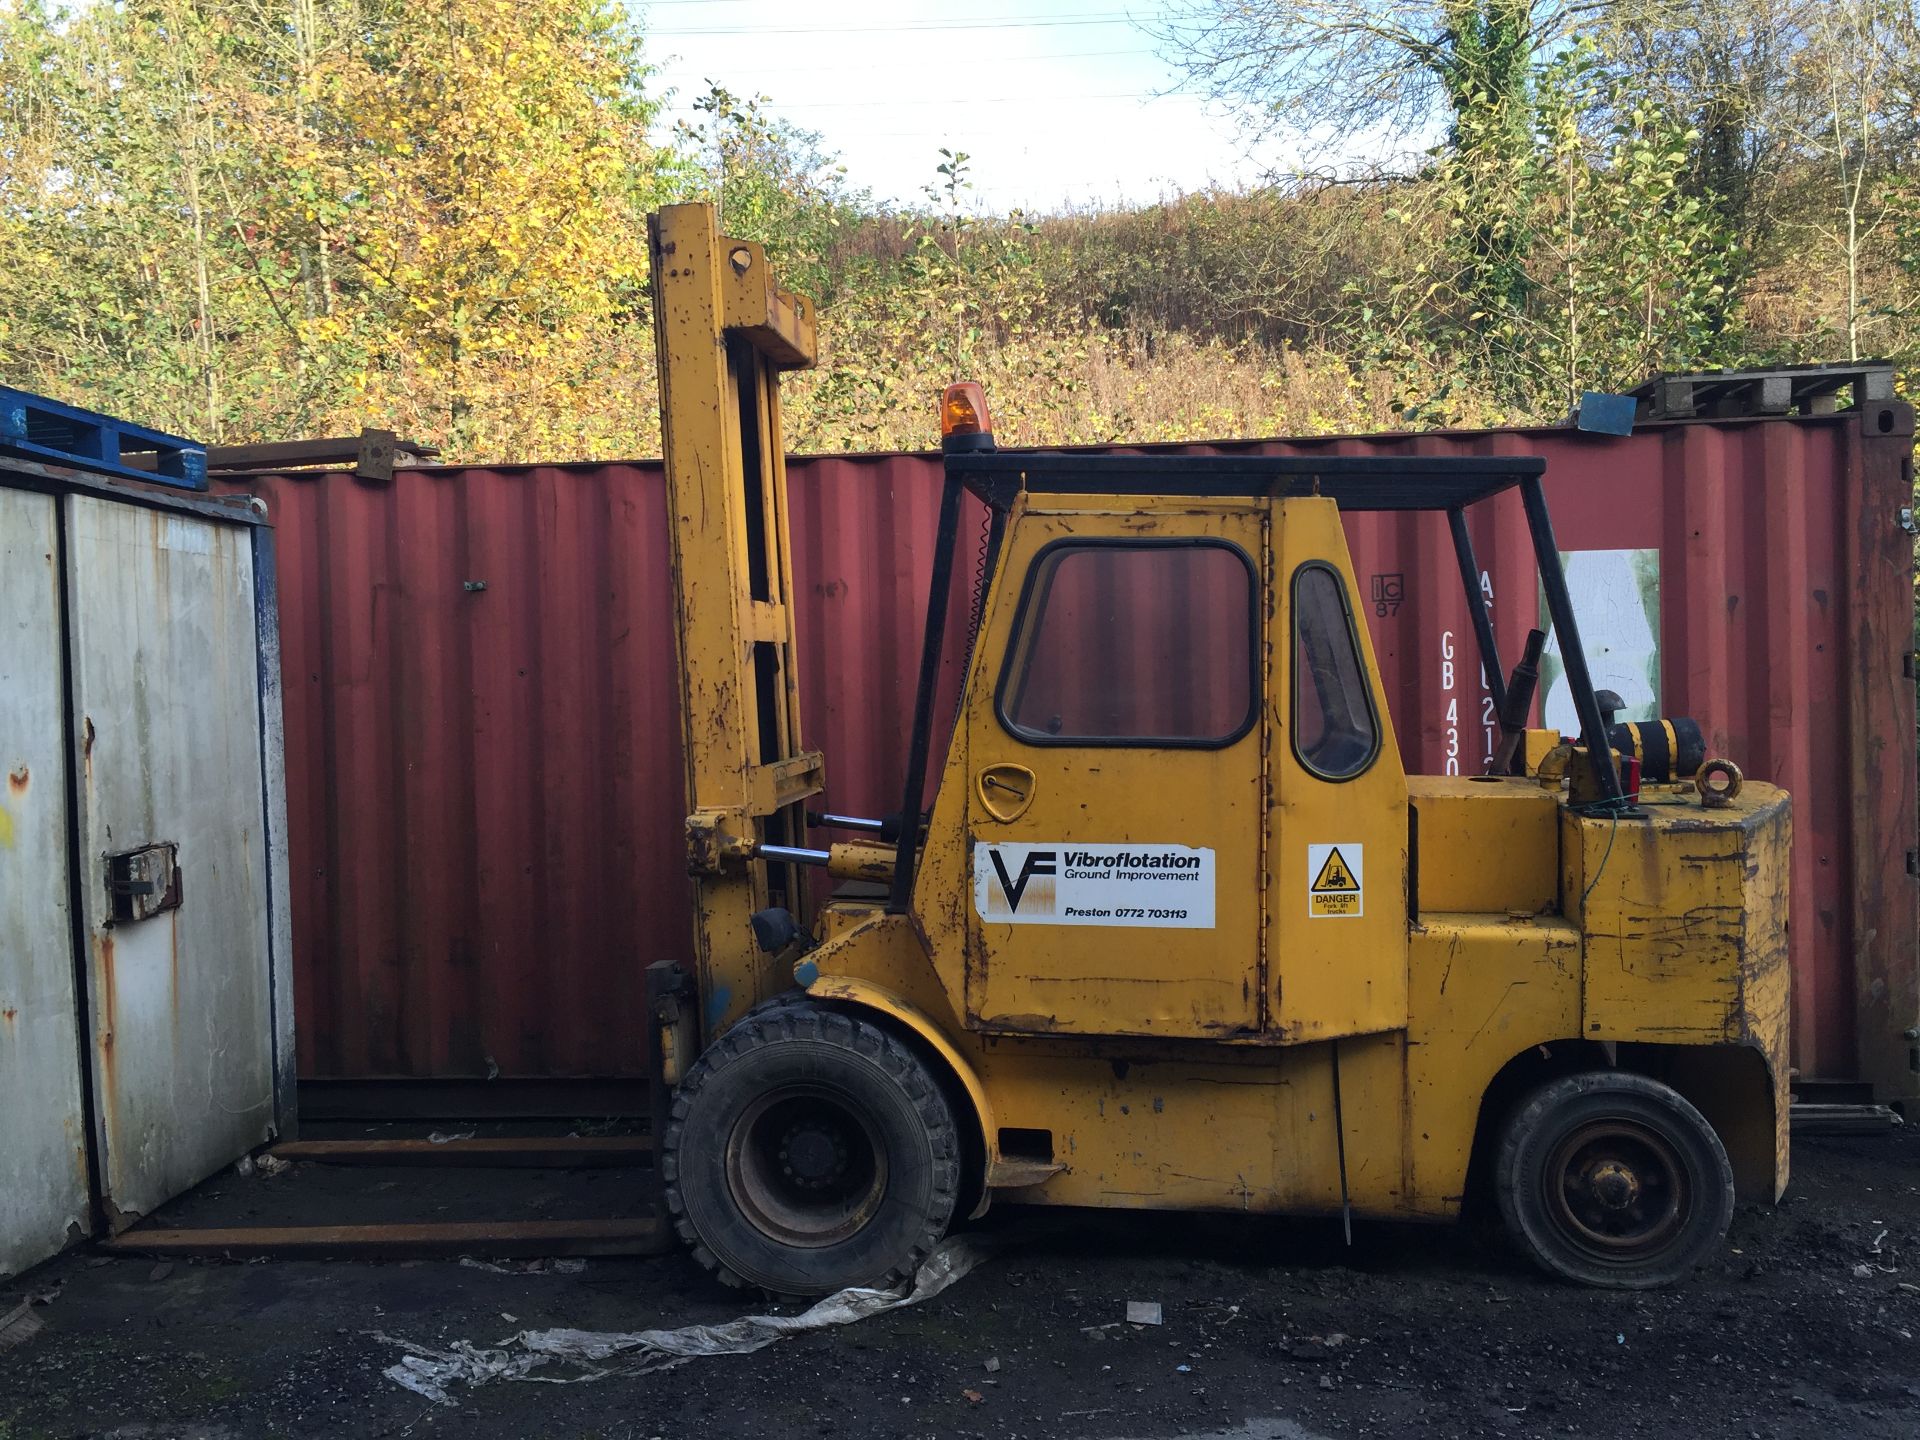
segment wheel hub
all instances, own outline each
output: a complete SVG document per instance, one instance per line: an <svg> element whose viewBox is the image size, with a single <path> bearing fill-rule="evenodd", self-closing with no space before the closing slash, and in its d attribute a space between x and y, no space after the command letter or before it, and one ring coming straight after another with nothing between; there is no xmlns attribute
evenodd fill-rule
<svg viewBox="0 0 1920 1440"><path fill-rule="evenodd" d="M1640 1181L1632 1169L1617 1159L1605 1159L1590 1167L1587 1176L1592 1193L1601 1205L1612 1211L1622 1211L1630 1208L1641 1193Z"/></svg>
<svg viewBox="0 0 1920 1440"><path fill-rule="evenodd" d="M823 1188L843 1175L848 1163L848 1148L843 1138L816 1124L800 1124L790 1128L779 1151L784 1173L801 1185L810 1188Z"/></svg>
<svg viewBox="0 0 1920 1440"><path fill-rule="evenodd" d="M835 1244L860 1230L877 1210L887 1185L886 1154L861 1108L852 1098L823 1085L797 1084L772 1090L749 1105L732 1127L725 1158L726 1181L743 1217L768 1237L790 1246L817 1247Z"/></svg>
<svg viewBox="0 0 1920 1440"><path fill-rule="evenodd" d="M1554 1148L1542 1176L1549 1213L1564 1239L1594 1258L1617 1264L1641 1263L1673 1243L1683 1229L1693 1202L1683 1161L1668 1139L1651 1128L1627 1119L1594 1121L1571 1130Z"/></svg>

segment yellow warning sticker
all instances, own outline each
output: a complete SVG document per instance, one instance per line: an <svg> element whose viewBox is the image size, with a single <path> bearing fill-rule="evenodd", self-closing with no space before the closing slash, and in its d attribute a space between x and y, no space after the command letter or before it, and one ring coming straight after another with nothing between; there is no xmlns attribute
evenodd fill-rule
<svg viewBox="0 0 1920 1440"><path fill-rule="evenodd" d="M1362 844L1347 842L1335 844L1309 844L1308 849L1308 888L1309 916L1316 918L1357 918L1364 913L1364 853Z"/></svg>

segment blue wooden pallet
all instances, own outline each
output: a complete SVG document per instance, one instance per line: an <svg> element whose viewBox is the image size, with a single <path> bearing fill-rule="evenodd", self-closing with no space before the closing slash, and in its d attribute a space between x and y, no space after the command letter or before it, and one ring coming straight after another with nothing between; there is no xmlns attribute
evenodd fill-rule
<svg viewBox="0 0 1920 1440"><path fill-rule="evenodd" d="M195 491L208 489L205 448L199 443L0 385L0 453Z"/></svg>

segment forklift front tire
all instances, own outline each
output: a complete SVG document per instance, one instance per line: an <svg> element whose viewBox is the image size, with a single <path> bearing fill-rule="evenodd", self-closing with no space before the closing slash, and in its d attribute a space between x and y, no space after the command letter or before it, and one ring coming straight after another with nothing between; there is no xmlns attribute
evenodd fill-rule
<svg viewBox="0 0 1920 1440"><path fill-rule="evenodd" d="M660 1158L669 1214L698 1261L728 1283L788 1296L819 1296L853 1285L887 1287L908 1279L944 1234L954 1213L960 1182L959 1131L942 1089L920 1059L890 1035L858 1017L805 1004L782 1004L749 1015L702 1055L677 1092Z"/></svg>
<svg viewBox="0 0 1920 1440"><path fill-rule="evenodd" d="M1719 1246L1727 1231L1735 1200L1730 1163L1718 1135L1695 1107L1670 1087L1642 1075L1618 1071L1581 1073L1543 1085L1510 1116L1501 1137L1495 1173L1499 1204L1508 1230L1536 1263L1553 1275L1598 1288L1654 1289L1682 1279Z"/></svg>

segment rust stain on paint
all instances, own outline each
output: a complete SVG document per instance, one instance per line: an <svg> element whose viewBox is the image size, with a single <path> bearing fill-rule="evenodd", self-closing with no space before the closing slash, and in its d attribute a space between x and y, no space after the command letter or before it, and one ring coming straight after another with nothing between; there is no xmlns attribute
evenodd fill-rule
<svg viewBox="0 0 1920 1440"><path fill-rule="evenodd" d="M116 983L114 938L110 933L95 936L93 944L99 983L102 1028L100 1041L103 1052L110 1052L116 1023Z"/></svg>
<svg viewBox="0 0 1920 1440"><path fill-rule="evenodd" d="M96 1045L100 1074L99 1100L103 1131L108 1137L118 1133L118 1089L114 1049L116 1022L116 985L114 940L110 933L95 936L92 947L97 964L100 1012L100 1022Z"/></svg>

